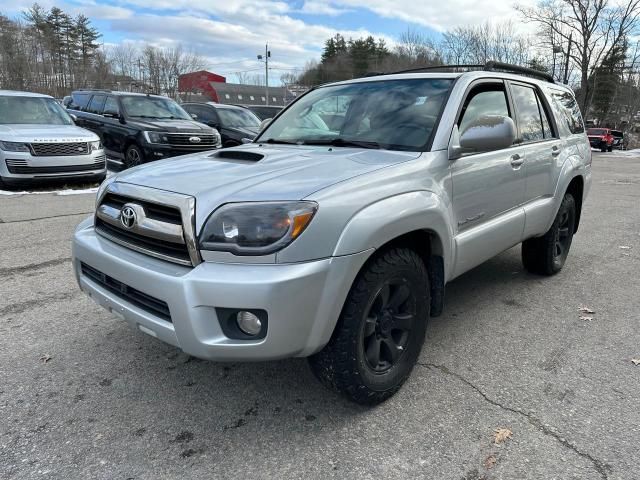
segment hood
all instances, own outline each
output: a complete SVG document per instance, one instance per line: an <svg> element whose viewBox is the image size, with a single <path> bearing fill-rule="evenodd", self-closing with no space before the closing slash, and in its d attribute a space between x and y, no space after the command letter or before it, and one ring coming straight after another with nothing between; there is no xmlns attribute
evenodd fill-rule
<svg viewBox="0 0 640 480"><path fill-rule="evenodd" d="M71 142L78 142L95 141L99 139L96 134L85 129L72 125L45 125L23 124L13 124L9 125L0 125L0 140L29 143L40 142L58 142L62 143Z"/></svg>
<svg viewBox="0 0 640 480"><path fill-rule="evenodd" d="M181 119L144 119L132 117L127 117L126 121L128 125L136 126L143 130L170 132L205 132L209 133L214 130L208 126L193 120Z"/></svg>
<svg viewBox="0 0 640 480"><path fill-rule="evenodd" d="M196 198L196 208L197 226L201 224L214 209L223 203L240 201L300 200L319 190L354 177L417 158L421 152L410 152L317 146L290 146L247 144L241 146L216 152L203 152L150 163L119 173L115 181L136 184L190 195ZM225 158L234 152L241 156L252 155L261 159L254 161Z"/></svg>

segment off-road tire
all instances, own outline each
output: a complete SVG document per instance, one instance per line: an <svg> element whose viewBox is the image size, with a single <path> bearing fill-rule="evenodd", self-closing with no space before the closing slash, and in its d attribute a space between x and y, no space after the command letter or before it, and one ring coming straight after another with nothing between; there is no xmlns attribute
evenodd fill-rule
<svg viewBox="0 0 640 480"><path fill-rule="evenodd" d="M132 144L126 149L125 154L123 161L124 168L131 168L142 164L145 160L143 151L136 144Z"/></svg>
<svg viewBox="0 0 640 480"><path fill-rule="evenodd" d="M380 403L396 393L409 376L416 362L423 344L429 315L430 295L428 271L421 257L413 249L393 248L378 254L367 263L356 279L349 293L332 337L323 350L309 358L312 371L323 384L359 404L372 405ZM378 364L373 368L370 352L378 345ZM396 360L385 361L395 356L388 345L396 345ZM406 293L407 301L400 303L394 312L393 307ZM412 313L413 318L410 329L405 328ZM375 314L371 313L379 307L380 311ZM374 333L370 333L375 322ZM385 296L388 302L384 303Z"/></svg>
<svg viewBox="0 0 640 480"><path fill-rule="evenodd" d="M522 243L522 261L525 269L532 273L549 276L558 273L564 266L572 242L572 238L575 230L576 212L575 200L570 193L566 193L551 227L543 236L529 239Z"/></svg>

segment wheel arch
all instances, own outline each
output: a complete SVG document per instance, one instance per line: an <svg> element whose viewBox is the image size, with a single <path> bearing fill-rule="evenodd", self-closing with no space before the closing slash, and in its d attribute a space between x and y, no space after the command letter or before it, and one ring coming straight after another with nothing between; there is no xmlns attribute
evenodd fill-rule
<svg viewBox="0 0 640 480"><path fill-rule="evenodd" d="M573 197L575 202L576 210L576 220L574 229L574 233L578 232L578 228L580 221L582 208L584 188L584 179L581 174L573 177L566 189L566 193L570 193Z"/></svg>
<svg viewBox="0 0 640 480"><path fill-rule="evenodd" d="M345 227L335 248L334 255L344 255L368 250L372 252L360 270L358 276L377 255L391 248L409 248L415 251L423 260L429 272L431 296L431 316L438 316L442 311L444 295L444 287L452 260L452 242L453 234L449 220L451 212L441 198L432 192L424 191L417 191L386 198L367 207L356 214Z"/></svg>

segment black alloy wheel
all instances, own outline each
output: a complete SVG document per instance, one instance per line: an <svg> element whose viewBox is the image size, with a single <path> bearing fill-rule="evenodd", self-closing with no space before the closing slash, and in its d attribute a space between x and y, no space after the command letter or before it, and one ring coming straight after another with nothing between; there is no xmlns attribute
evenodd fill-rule
<svg viewBox="0 0 640 480"><path fill-rule="evenodd" d="M405 352L415 320L415 308L416 300L409 287L407 278L395 278L384 285L377 293L371 303L364 321L361 345L367 365L373 372L384 373L394 366Z"/></svg>

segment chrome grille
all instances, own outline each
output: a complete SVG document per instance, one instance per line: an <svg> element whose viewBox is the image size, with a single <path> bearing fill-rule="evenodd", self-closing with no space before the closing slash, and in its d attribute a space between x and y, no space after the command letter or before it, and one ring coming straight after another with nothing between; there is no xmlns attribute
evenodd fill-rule
<svg viewBox="0 0 640 480"><path fill-rule="evenodd" d="M85 142L73 142L71 143L32 143L31 148L34 156L63 156L82 155L89 154L89 143Z"/></svg>
<svg viewBox="0 0 640 480"><path fill-rule="evenodd" d="M6 159L6 163L9 173L16 174L45 174L68 173L84 172L88 171L103 170L106 166L106 157L104 156L97 157L95 162L90 164L76 165L35 166L29 164L26 160L20 159Z"/></svg>
<svg viewBox="0 0 640 480"><path fill-rule="evenodd" d="M203 134L193 133L187 134L179 133L168 133L167 136L169 144L174 146L178 146L182 148L207 149L215 146L218 140L216 135L210 134ZM192 141L196 138L201 139L198 141Z"/></svg>
<svg viewBox="0 0 640 480"><path fill-rule="evenodd" d="M95 224L96 232L114 242L145 254L161 259L188 266L196 265L200 260L195 244L193 233L193 199L169 192L122 184L115 182L101 199L96 212ZM152 200L142 199L143 195L131 196L129 192L138 193L148 191ZM162 202L175 197L177 201L176 205L168 205Z"/></svg>

